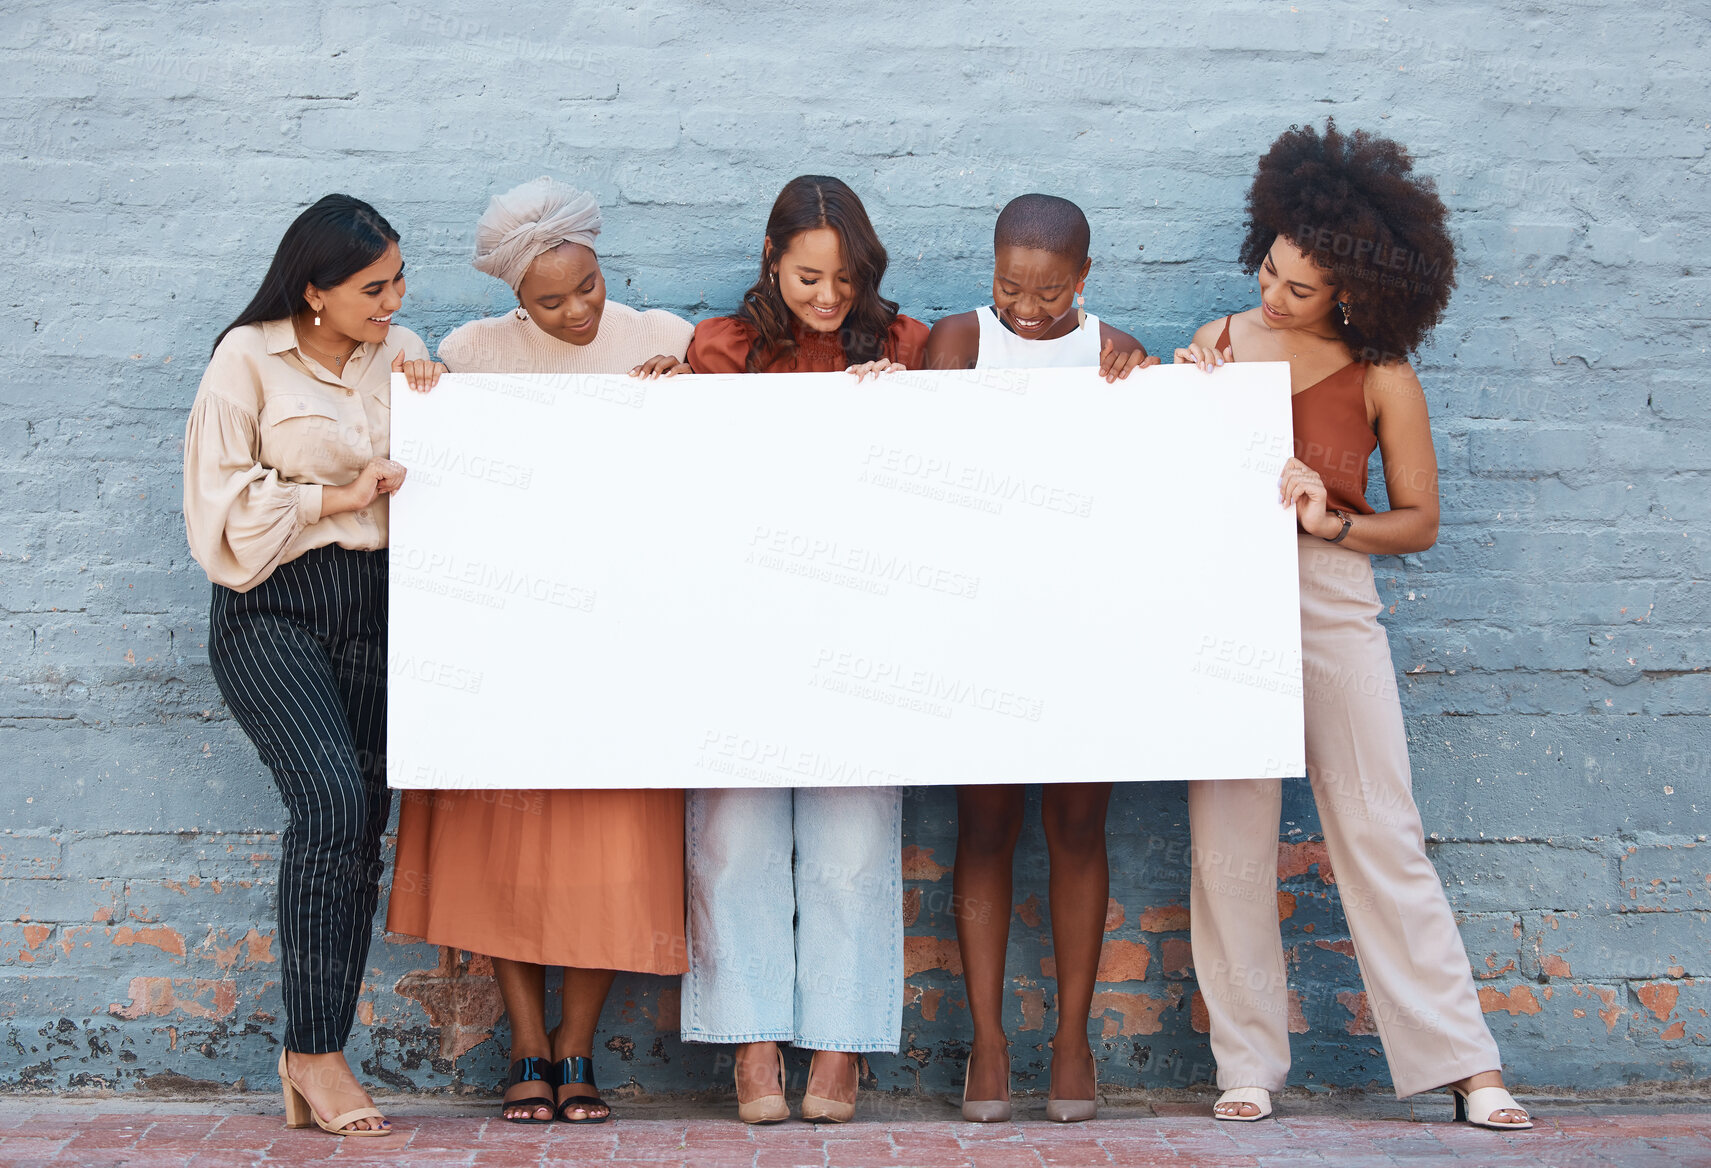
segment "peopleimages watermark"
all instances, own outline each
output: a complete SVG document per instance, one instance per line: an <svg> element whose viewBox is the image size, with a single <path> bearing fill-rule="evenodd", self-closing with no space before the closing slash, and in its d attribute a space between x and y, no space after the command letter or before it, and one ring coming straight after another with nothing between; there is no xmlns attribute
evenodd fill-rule
<svg viewBox="0 0 1711 1168"><path fill-rule="evenodd" d="M1006 504L1015 503L1082 518L1089 517L1093 503L1092 496L1037 481L1018 473L997 471L960 462L952 458L924 454L875 443L870 445L856 481L995 514L1001 514Z"/></svg>
<svg viewBox="0 0 1711 1168"><path fill-rule="evenodd" d="M500 458L411 438L400 444L394 457L407 465L413 478L438 486L447 476L527 491L532 483L535 468Z"/></svg>
<svg viewBox="0 0 1711 1168"><path fill-rule="evenodd" d="M978 684L956 677L882 658L822 647L816 655L810 686L951 718L956 708L969 708L1038 723L1042 716L1044 702L1000 687Z"/></svg>
<svg viewBox="0 0 1711 1168"><path fill-rule="evenodd" d="M883 552L809 534L756 525L745 562L767 569L881 595L888 594L891 583L899 583L964 599L976 599L981 578L894 553Z"/></svg>
<svg viewBox="0 0 1711 1168"><path fill-rule="evenodd" d="M755 736L710 729L705 732L694 767L722 776L774 786L816 785L837 786L911 786L910 778L867 759L835 756L827 752L800 749L792 745Z"/></svg>
<svg viewBox="0 0 1711 1168"><path fill-rule="evenodd" d="M509 599L527 599L574 611L593 612L597 593L592 589L533 573L519 567L466 558L447 552L435 552L394 543L392 547L393 580L403 587L447 596L492 608L504 608Z"/></svg>

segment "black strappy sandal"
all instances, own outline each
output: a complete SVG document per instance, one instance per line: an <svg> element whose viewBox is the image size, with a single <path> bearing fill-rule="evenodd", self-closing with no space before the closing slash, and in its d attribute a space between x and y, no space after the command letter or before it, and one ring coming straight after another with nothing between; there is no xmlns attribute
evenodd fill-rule
<svg viewBox="0 0 1711 1168"><path fill-rule="evenodd" d="M611 1116L610 1106L598 1095L591 1057L573 1056L561 1059L557 1065L557 1086L585 1085L596 1090L595 1095L578 1095L570 1097L557 1105L555 1112L558 1121L575 1124L597 1124L606 1122ZM588 1109L595 1106L607 1107L607 1113L598 1117L570 1118L566 1112L578 1108Z"/></svg>
<svg viewBox="0 0 1711 1168"><path fill-rule="evenodd" d="M553 1121L535 1118L534 1111L543 1108L555 1112L555 1096L550 1094L532 1095L501 1101L501 1117L508 1122L523 1124L545 1124ZM509 1091L513 1086L525 1082L542 1082L550 1089L556 1085L552 1077L554 1068L550 1059L539 1057L516 1059L511 1065L506 1084L502 1090ZM519 1107L527 1107L528 1114L518 1117L507 1116L505 1111Z"/></svg>

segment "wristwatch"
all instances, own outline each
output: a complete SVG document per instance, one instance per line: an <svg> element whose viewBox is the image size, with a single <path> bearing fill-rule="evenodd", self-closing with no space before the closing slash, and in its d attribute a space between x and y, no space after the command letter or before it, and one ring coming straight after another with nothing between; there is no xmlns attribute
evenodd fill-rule
<svg viewBox="0 0 1711 1168"><path fill-rule="evenodd" d="M1341 543L1348 533L1352 525L1352 515L1340 509L1333 509L1331 513L1338 517L1342 523L1341 531L1334 537L1330 538L1326 542L1333 544Z"/></svg>

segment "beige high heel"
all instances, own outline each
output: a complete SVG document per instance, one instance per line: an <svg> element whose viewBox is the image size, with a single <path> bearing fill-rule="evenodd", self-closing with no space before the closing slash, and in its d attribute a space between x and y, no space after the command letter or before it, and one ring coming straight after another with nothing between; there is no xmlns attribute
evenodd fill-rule
<svg viewBox="0 0 1711 1168"><path fill-rule="evenodd" d="M392 1128L347 1129L346 1125L362 1119L385 1120L385 1114L372 1106L355 1109L336 1116L331 1121L323 1121L314 1110L301 1090L288 1074L286 1052L282 1050L279 1060L278 1071L283 1090L287 1129L306 1128L312 1124L332 1134L343 1136L377 1137L392 1136Z"/></svg>
<svg viewBox="0 0 1711 1168"><path fill-rule="evenodd" d="M1010 1097L1010 1086L1007 1066L1005 1098L996 1100L968 1100L968 1087L969 1069L972 1065L972 1052L965 1066L965 1077L961 1110L962 1117L965 1122L982 1123L998 1123L1011 1121L1013 1117L1013 1107Z"/></svg>
<svg viewBox="0 0 1711 1168"><path fill-rule="evenodd" d="M854 1102L845 1102L805 1092L802 1105L802 1117L805 1121L816 1122L846 1123L853 1119L856 1107ZM812 1059L808 1076L812 1079ZM859 1091L859 1062L858 1064L858 1093ZM817 1058L820 1052L816 1052L813 1057Z"/></svg>
<svg viewBox="0 0 1711 1168"><path fill-rule="evenodd" d="M775 1047L778 1061L780 1092L763 1096L745 1103L740 1100L740 1079L739 1087L738 1117L743 1123L753 1125L778 1123L790 1119L790 1109L786 1098L782 1091L786 1081L786 1069L782 1050Z"/></svg>
<svg viewBox="0 0 1711 1168"><path fill-rule="evenodd" d="M1097 1118L1097 1093L1098 1089L1097 1068L1097 1059L1094 1059L1094 1085L1095 1097L1091 1099L1048 1099L1046 1106L1046 1117L1050 1122L1063 1123L1085 1122Z"/></svg>

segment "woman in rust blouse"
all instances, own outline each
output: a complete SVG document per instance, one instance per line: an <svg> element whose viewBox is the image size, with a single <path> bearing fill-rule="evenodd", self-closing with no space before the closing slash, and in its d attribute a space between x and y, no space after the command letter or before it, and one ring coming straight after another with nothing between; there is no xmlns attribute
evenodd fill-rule
<svg viewBox="0 0 1711 1168"><path fill-rule="evenodd" d="M688 799L689 967L682 990L682 1034L685 1041L737 1044L735 1066L740 1118L754 1124L788 1119L781 1042L815 1051L801 1107L804 1120L840 1122L853 1118L860 1052L898 1049L902 1006L901 799L898 787L694 790ZM920 367L928 330L879 294L887 257L855 192L836 178L808 175L793 179L778 196L768 220L759 277L733 315L697 324L685 358L695 373L835 372L874 373Z"/></svg>
<svg viewBox="0 0 1711 1168"><path fill-rule="evenodd" d="M1292 127L1264 155L1248 197L1249 229L1240 258L1259 279L1259 304L1203 326L1175 358L1209 370L1230 360L1287 361L1291 372L1295 454L1282 468L1279 500L1297 515L1307 771L1371 1010L1399 1098L1444 1086L1455 1094L1457 1116L1490 1128L1527 1128L1532 1123L1503 1087L1498 1050L1483 1019L1464 947L1436 872L1424 849L1395 677L1368 556L1422 552L1436 540L1439 511L1437 468L1423 388L1406 358L1430 335L1454 288L1455 258L1443 204L1400 144L1360 132L1344 136L1330 122L1324 131ZM1275 904L1281 781L1253 780L1189 783L1193 860L1191 907L1194 963L1207 1010L1221 1096L1213 1111L1218 1120L1251 1121L1271 1114L1270 1093L1284 1086L1289 1065L1287 984ZM1368 457L1381 451L1389 507L1379 512L1366 500Z"/></svg>

